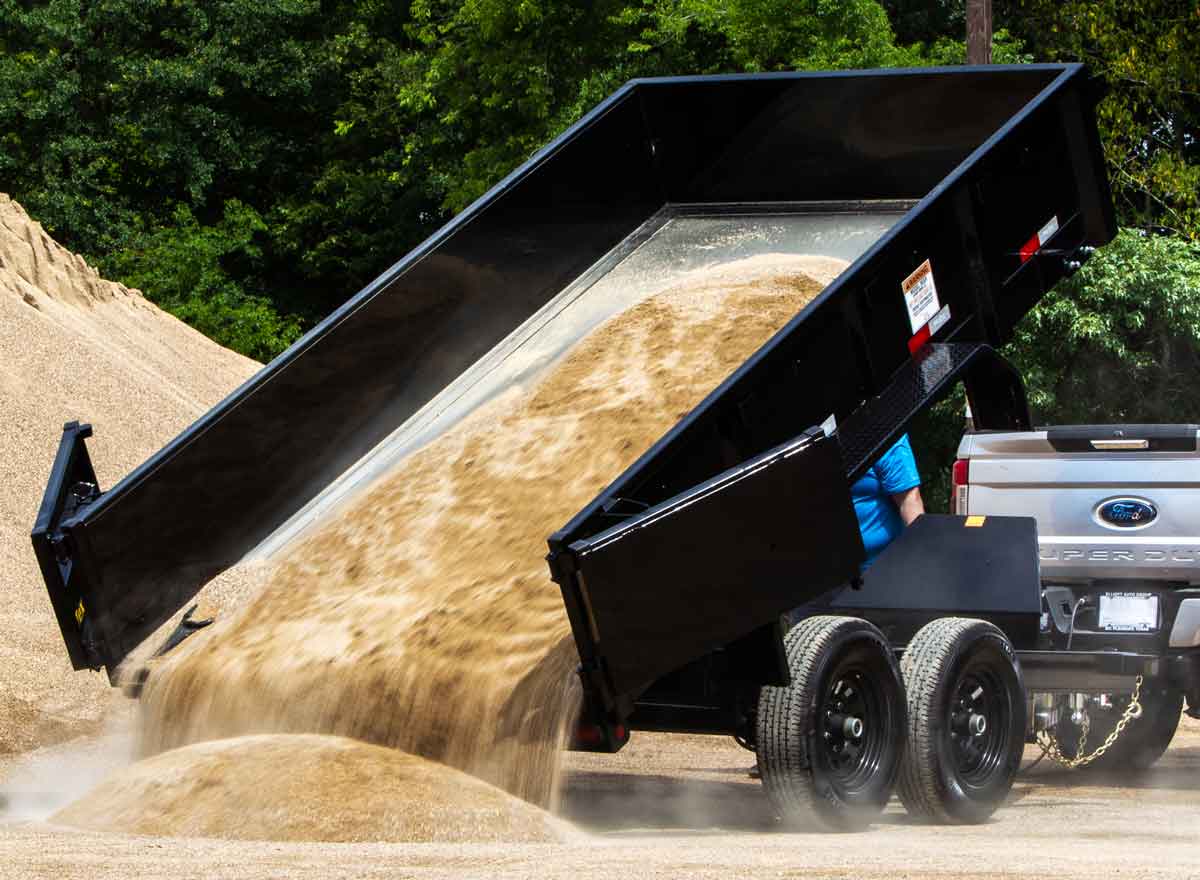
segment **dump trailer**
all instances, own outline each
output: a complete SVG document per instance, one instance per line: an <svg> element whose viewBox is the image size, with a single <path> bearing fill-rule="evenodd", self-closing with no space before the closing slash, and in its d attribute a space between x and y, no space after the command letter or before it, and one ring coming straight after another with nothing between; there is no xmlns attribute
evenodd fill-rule
<svg viewBox="0 0 1200 880"><path fill-rule="evenodd" d="M1032 519L927 517L889 548L869 575L848 489L918 414L962 381L979 428L1021 430L1032 427L1020 376L995 350L1042 295L1116 233L1093 112L1098 89L1078 64L645 79L630 81L112 488L99 487L87 454L88 424L66 425L32 539L73 666L115 672L122 660L226 567L283 546L343 499L507 387L538 373L596 325L684 272L759 253L812 254L842 258L850 267L549 541L549 571L561 588L579 656L585 701L574 747L614 751L637 729L723 733L755 748L767 791L783 816L847 828L869 822L898 784L909 808L934 818L977 822L1007 793L1026 730L1021 656L1053 668L1135 673L1138 657L1035 656L1041 607Z"/></svg>

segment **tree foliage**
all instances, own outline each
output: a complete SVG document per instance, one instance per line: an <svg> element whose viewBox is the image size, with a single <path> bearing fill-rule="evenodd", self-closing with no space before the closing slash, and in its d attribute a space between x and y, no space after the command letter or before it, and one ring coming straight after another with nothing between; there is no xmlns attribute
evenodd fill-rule
<svg viewBox="0 0 1200 880"><path fill-rule="evenodd" d="M258 241L268 228L256 211L233 198L225 204L223 217L217 224L202 226L187 206L177 204L171 223L138 238L138 246L123 248L109 260L113 270L129 284L145 291L150 299L205 334L255 359L268 360L300 336L300 321L294 316L281 316L264 297L247 294L232 274L240 267L252 272L263 256Z"/></svg>
<svg viewBox="0 0 1200 880"><path fill-rule="evenodd" d="M1097 110L1113 189L1124 222L1133 225L1159 225L1194 239L1200 235L1200 6L1193 0L1024 0L1017 4L1023 35L1037 56L1046 60L1083 60L1110 88Z"/></svg>
<svg viewBox="0 0 1200 880"><path fill-rule="evenodd" d="M1086 422L1101 412L1111 422L1157 422L1200 421L1200 284L1200 245L1174 236L1157 235L1126 229L1109 245L1097 253L1076 275L1060 283L1023 321L1011 346L1014 359L1024 376L1032 408L1060 423Z"/></svg>
<svg viewBox="0 0 1200 880"><path fill-rule="evenodd" d="M321 279L306 277L289 263L287 245L299 235L288 225L285 207L293 193L308 191L333 135L326 126L336 99L337 69L324 48L326 21L317 0L222 0L163 4L134 0L51 0L40 4L0 0L0 184L65 244L88 255L105 272L129 283L156 282L166 274L147 270L142 255L154 253L168 265L192 262L196 230L202 227L212 235L235 234L230 218L257 219L210 256L225 263L209 270L227 277L221 285L201 288L189 298L150 288L147 293L240 350L270 353L295 334L267 332L252 345L241 322L212 320L235 288L242 303L258 302L257 311L314 316L325 310ZM249 235L258 236L259 260L227 260ZM200 300L208 294L218 299L202 310Z"/></svg>

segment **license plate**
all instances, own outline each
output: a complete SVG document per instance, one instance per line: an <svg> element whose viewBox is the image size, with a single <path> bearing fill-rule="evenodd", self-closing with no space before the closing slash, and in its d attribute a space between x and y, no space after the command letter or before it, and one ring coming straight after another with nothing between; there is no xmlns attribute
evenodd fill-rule
<svg viewBox="0 0 1200 880"><path fill-rule="evenodd" d="M1158 629L1159 604L1157 595L1150 593L1121 592L1123 593L1101 593L1099 603L1099 626L1101 630L1117 632L1150 632Z"/></svg>

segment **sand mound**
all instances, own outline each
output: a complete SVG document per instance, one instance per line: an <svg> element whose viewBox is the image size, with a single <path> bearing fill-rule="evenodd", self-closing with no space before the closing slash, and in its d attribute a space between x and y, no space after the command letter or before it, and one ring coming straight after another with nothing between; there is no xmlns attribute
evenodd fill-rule
<svg viewBox="0 0 1200 880"><path fill-rule="evenodd" d="M537 803L552 803L564 724L575 704L575 653L558 589L548 578L545 539L819 292L842 266L826 259L768 255L693 275L603 324L531 386L511 389L404 462L287 550L264 590L241 611L190 639L151 676L144 697L144 749L149 752L207 739L266 731L334 733L398 748L458 767Z"/></svg>
<svg viewBox="0 0 1200 880"><path fill-rule="evenodd" d="M379 841L438 842L558 841L566 835L568 827L541 810L490 785L451 768L385 748L338 737L303 735L270 735L207 742L167 752L128 767L108 779L82 799L55 814L50 820L86 829L167 836L208 837L250 840L348 842Z"/></svg>
<svg viewBox="0 0 1200 880"><path fill-rule="evenodd" d="M0 753L22 751L96 728L112 696L103 675L73 674L28 540L64 421L90 420L98 436L90 451L103 489L110 486L257 370L257 363L224 349L151 304L137 292L101 278L83 259L56 244L15 202L0 193L0 409L5 423L0 431L0 665Z"/></svg>

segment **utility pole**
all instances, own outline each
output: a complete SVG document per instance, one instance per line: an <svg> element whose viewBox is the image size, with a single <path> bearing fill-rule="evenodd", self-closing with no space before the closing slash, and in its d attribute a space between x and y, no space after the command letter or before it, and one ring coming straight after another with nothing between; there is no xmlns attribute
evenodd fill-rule
<svg viewBox="0 0 1200 880"><path fill-rule="evenodd" d="M992 0L966 0L967 46L967 63L973 65L992 63L991 47L993 30L992 19Z"/></svg>

